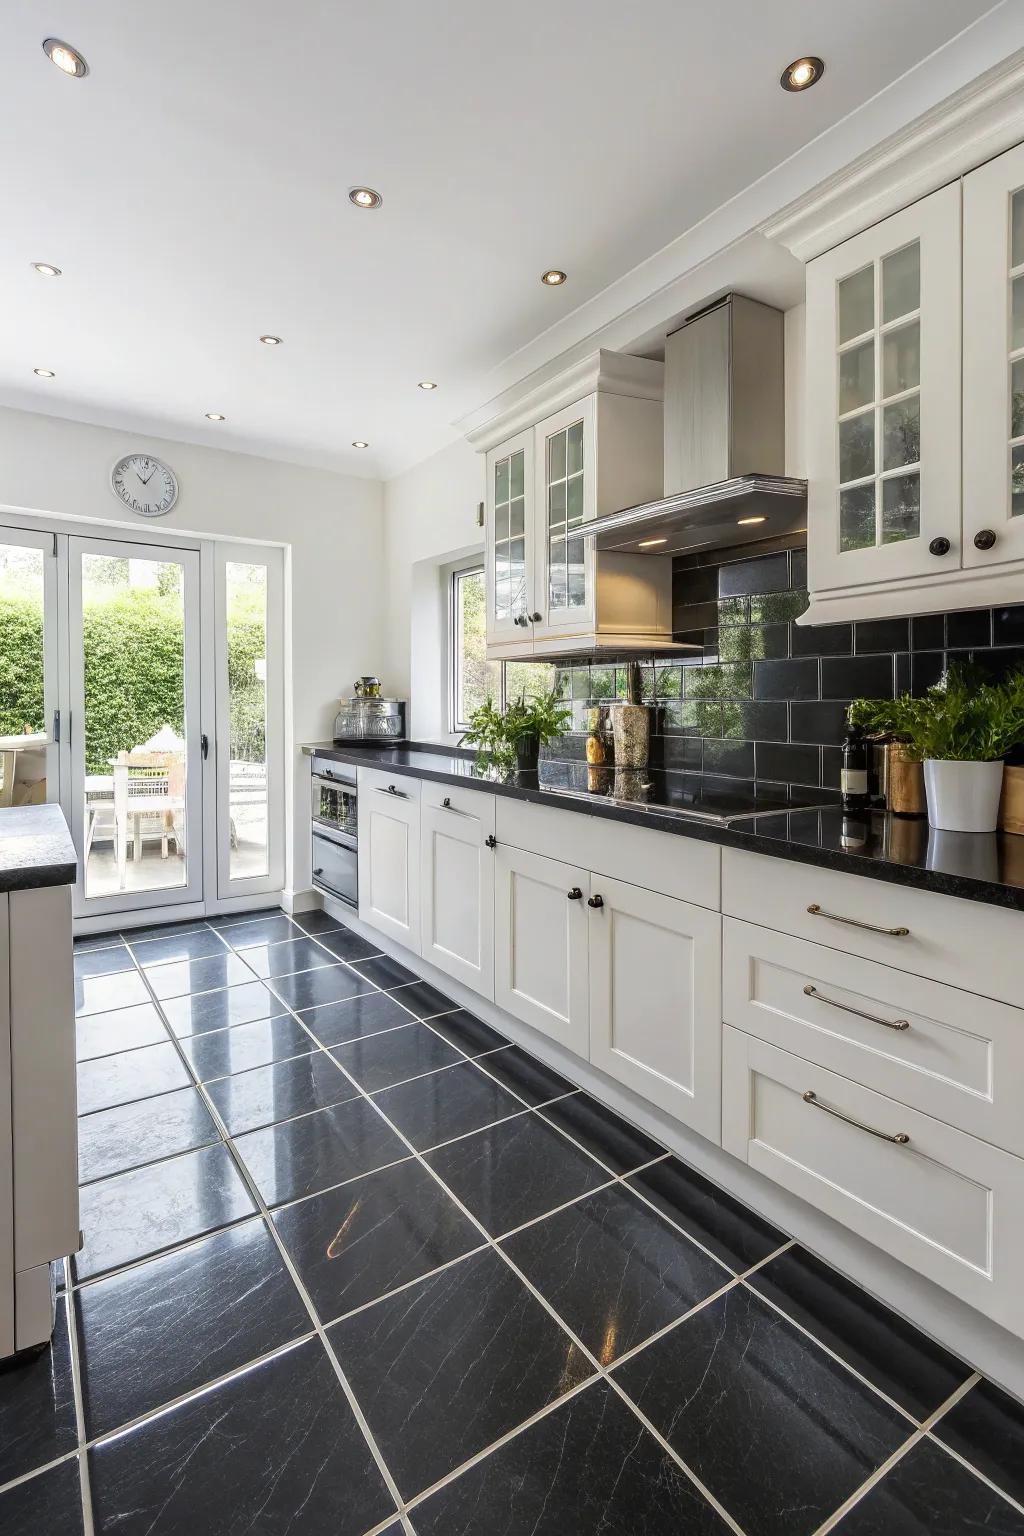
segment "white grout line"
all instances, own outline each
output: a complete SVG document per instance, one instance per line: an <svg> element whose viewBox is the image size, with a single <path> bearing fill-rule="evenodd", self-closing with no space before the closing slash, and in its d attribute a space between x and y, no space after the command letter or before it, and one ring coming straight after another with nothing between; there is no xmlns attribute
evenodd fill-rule
<svg viewBox="0 0 1024 1536"><path fill-rule="evenodd" d="M40 1476L73 1459L78 1460L80 1455L79 1450L75 1448L54 1459L36 1466L0 1485L0 1497L12 1490Z"/></svg>
<svg viewBox="0 0 1024 1536"><path fill-rule="evenodd" d="M194 1145L177 1149L171 1152L163 1152L140 1163L116 1169L89 1179L79 1180L79 1189L86 1189L129 1173L133 1173L160 1163L174 1161L191 1153L201 1151L206 1147L224 1144L218 1133L212 1140L200 1142ZM190 1085L188 1091L196 1092L194 1085Z"/></svg>
<svg viewBox="0 0 1024 1536"><path fill-rule="evenodd" d="M85 1449L86 1437L81 1365L77 1327L77 1305L71 1283L70 1258L64 1258L64 1274L66 1305L66 1323L69 1333L69 1342L78 1449L78 1466L83 1515L83 1536L93 1536L94 1529L88 1456Z"/></svg>
<svg viewBox="0 0 1024 1536"><path fill-rule="evenodd" d="M980 1373L974 1372L965 1384L943 1404L940 1410L936 1411L926 1423L926 1437L938 1446L990 1488L1004 1499L1017 1511L1024 1514L1024 1503L1012 1495L951 1446L941 1435L941 1428L936 1432L936 1425L977 1383L984 1380Z"/></svg>

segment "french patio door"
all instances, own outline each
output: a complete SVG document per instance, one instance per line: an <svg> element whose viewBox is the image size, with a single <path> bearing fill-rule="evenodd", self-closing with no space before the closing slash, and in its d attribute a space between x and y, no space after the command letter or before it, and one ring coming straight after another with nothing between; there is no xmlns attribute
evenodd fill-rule
<svg viewBox="0 0 1024 1536"><path fill-rule="evenodd" d="M80 859L73 907L77 917L184 906L204 899L203 821L204 776L210 745L201 723L200 554L195 550L73 536L67 539L68 582L67 657L68 708L63 714L62 744L68 780L61 797Z"/></svg>

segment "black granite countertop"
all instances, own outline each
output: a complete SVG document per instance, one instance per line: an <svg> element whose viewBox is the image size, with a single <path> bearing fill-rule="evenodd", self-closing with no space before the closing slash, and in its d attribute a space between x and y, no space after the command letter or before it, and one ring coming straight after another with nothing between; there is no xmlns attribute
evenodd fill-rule
<svg viewBox="0 0 1024 1536"><path fill-rule="evenodd" d="M627 784L627 797L622 797L623 778L612 769L600 769L588 778L587 764L542 761L538 772L507 776L479 770L472 755L439 747L410 745L400 748L334 746L331 742L306 745L303 749L340 762L443 782L474 785L487 791L574 812L607 817L688 837L1014 909L1024 912L1024 836L939 832L922 819L901 818L878 812L851 818L834 805L808 809L772 808L727 826L689 818ZM652 795L658 792L658 775L653 775Z"/></svg>
<svg viewBox="0 0 1024 1536"><path fill-rule="evenodd" d="M52 804L0 809L0 893L48 886L72 884L76 879L77 859L67 824L59 807Z"/></svg>

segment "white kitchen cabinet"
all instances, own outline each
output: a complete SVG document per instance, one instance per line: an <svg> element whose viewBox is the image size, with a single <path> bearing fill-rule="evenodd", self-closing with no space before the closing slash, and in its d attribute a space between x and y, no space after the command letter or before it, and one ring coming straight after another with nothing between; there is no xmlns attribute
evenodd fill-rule
<svg viewBox="0 0 1024 1536"><path fill-rule="evenodd" d="M1001 568L1010 560L1024 560L1024 146L1016 146L964 178L963 311L963 364L965 409L963 423L963 564L974 569Z"/></svg>
<svg viewBox="0 0 1024 1536"><path fill-rule="evenodd" d="M359 917L417 954L420 948L420 781L405 775L390 776L376 770L358 770L358 857Z"/></svg>
<svg viewBox="0 0 1024 1536"><path fill-rule="evenodd" d="M671 638L671 563L628 554L597 555L580 530L596 516L661 496L663 475L662 364L601 351L469 436L475 446L486 448L485 559L488 658L554 654L614 639L625 645Z"/></svg>
<svg viewBox="0 0 1024 1536"><path fill-rule="evenodd" d="M807 409L809 581L813 593L921 577L942 577L960 564L960 185L954 182L812 261L807 268Z"/></svg>
<svg viewBox="0 0 1024 1536"><path fill-rule="evenodd" d="M557 860L500 843L495 851L494 926L494 1000L498 1005L584 1059L589 1047L587 900L590 894L590 873Z"/></svg>
<svg viewBox="0 0 1024 1536"><path fill-rule="evenodd" d="M597 1067L714 1142L720 1140L721 986L721 918L717 912L595 874L589 903L590 1061Z"/></svg>
<svg viewBox="0 0 1024 1536"><path fill-rule="evenodd" d="M494 847L495 797L474 789L424 782L421 795L421 957L490 1000L494 995Z"/></svg>

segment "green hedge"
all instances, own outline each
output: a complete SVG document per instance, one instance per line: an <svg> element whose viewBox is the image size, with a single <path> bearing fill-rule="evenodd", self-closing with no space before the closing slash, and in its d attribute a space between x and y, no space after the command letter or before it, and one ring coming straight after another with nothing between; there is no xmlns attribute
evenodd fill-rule
<svg viewBox="0 0 1024 1536"><path fill-rule="evenodd" d="M146 741L165 724L183 733L182 620L179 597L150 590L128 591L89 606L84 615L87 773L106 773L116 753ZM42 614L30 596L0 595L0 734L20 734L26 724L36 730L46 728L43 712ZM264 687L254 674L254 661L264 654L262 606L242 599L234 603L229 632L228 664L231 693L231 757L261 762L264 752Z"/></svg>

